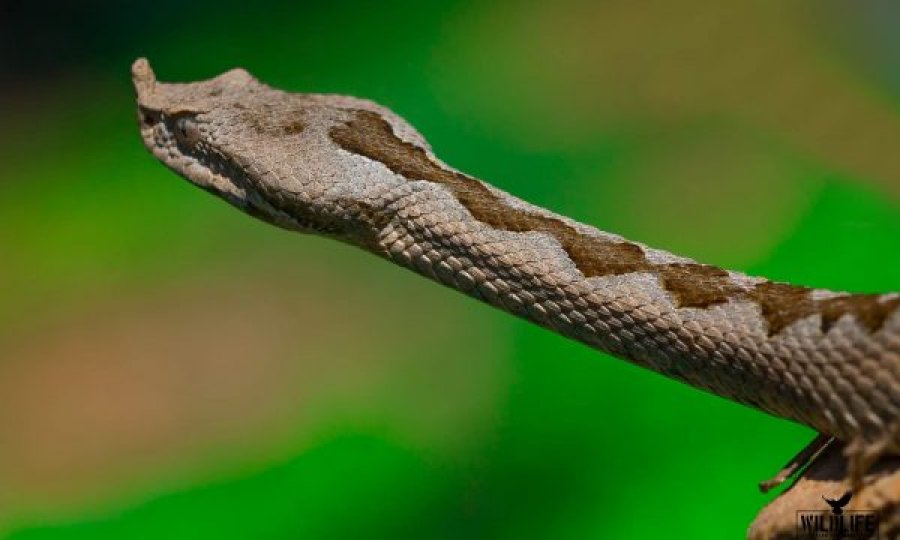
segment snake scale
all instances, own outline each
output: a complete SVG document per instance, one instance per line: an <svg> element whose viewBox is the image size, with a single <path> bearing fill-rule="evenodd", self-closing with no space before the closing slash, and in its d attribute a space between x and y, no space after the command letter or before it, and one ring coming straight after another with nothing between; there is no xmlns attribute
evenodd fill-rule
<svg viewBox="0 0 900 540"><path fill-rule="evenodd" d="M285 229L328 236L360 247L499 308L595 348L718 395L800 423L847 443L852 475L859 476L879 455L900 453L900 294L852 294L778 283L700 263L609 234L528 203L442 163L414 128L389 110L369 101L346 96L290 93L267 86L239 68L208 80L189 83L158 83L148 61L139 58L132 67L141 133L145 146L170 169L249 214Z"/></svg>

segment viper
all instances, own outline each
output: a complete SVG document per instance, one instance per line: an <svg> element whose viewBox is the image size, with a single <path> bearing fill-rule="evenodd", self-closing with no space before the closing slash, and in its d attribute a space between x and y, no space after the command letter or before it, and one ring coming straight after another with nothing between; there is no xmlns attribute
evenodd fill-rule
<svg viewBox="0 0 900 540"><path fill-rule="evenodd" d="M868 467L881 455L900 453L900 293L854 294L774 282L698 262L604 232L526 202L441 162L417 130L391 111L368 100L336 95L290 93L262 84L242 68L208 80L189 83L159 83L146 59L138 59L132 67L141 136L146 147L165 165L194 184L258 218L284 229L327 236L356 246L487 303L587 345L707 391L813 428L821 435L764 488L781 483L832 437L845 442L852 482L858 485Z"/></svg>

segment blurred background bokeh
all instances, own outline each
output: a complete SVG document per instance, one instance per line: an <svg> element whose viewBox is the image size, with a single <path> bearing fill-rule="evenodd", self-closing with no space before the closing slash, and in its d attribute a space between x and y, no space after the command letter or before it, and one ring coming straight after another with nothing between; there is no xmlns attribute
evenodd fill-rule
<svg viewBox="0 0 900 540"><path fill-rule="evenodd" d="M245 216L164 170L142 147L137 134L128 67L136 56L148 56L162 81L196 80L241 65L268 83L295 91L347 93L377 100L404 116L424 133L444 160L526 199L624 236L708 262L809 285L860 291L900 290L900 5L892 0L588 1L403 2L143 1L30 2L0 1L0 506L0 536L22 540L93 538L738 538L767 500L755 487L812 437L810 430L690 389L538 329L342 244L280 231Z"/></svg>

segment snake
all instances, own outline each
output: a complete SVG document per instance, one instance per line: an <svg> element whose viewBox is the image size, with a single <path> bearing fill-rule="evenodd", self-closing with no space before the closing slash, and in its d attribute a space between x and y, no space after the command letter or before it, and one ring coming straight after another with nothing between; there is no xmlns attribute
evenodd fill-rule
<svg viewBox="0 0 900 540"><path fill-rule="evenodd" d="M845 442L852 477L859 479L880 456L900 453L900 293L848 293L777 282L701 263L606 232L527 202L442 162L419 132L394 112L373 102L350 96L286 92L261 82L244 69L236 68L210 79L184 83L158 81L148 61L141 57L131 66L141 138L147 149L170 170L250 215L283 229L326 236L365 250L500 309L596 349L725 398L810 427L822 437Z"/></svg>

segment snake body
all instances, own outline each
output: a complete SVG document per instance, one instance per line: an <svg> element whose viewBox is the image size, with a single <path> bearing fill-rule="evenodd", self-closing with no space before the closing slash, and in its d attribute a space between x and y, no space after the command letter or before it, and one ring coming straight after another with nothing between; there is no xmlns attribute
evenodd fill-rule
<svg viewBox="0 0 900 540"><path fill-rule="evenodd" d="M178 84L158 82L146 60L140 58L133 67L141 133L146 147L173 171L254 216L286 229L321 234L353 244L497 307L590 346L700 388L853 443L860 453L871 455L900 452L900 294L852 294L777 283L696 262L607 233L530 204L442 163L417 131L391 111L369 101L343 96L289 93L269 87L239 68L205 81Z"/></svg>

